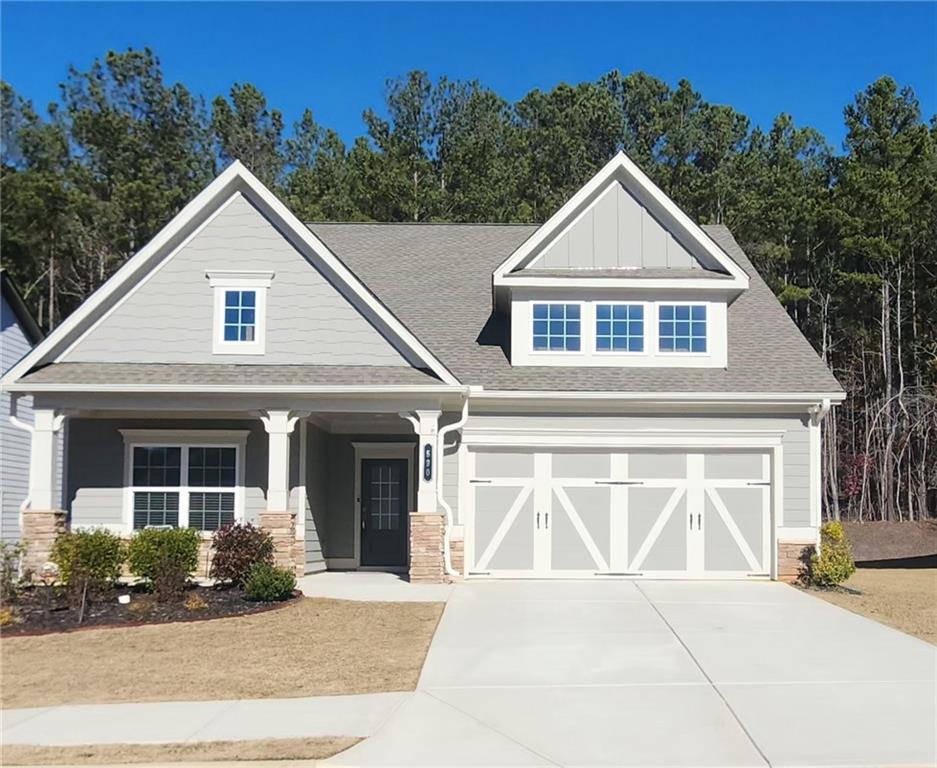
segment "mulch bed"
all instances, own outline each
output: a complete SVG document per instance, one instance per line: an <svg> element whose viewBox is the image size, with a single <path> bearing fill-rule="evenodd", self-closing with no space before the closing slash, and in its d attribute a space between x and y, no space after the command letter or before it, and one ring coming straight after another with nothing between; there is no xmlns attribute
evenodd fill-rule
<svg viewBox="0 0 937 768"><path fill-rule="evenodd" d="M233 587L209 587L190 585L181 600L161 604L141 586L123 587L86 604L83 619L79 625L79 609L69 604L68 596L64 589L57 587L34 586L23 589L13 603L3 606L12 609L15 617L14 622L2 627L0 634L7 636L37 635L93 628L120 627L176 622L188 622L258 613L277 608L292 601L269 603L247 601L241 589ZM117 596L130 594L130 604L119 604ZM296 592L293 599L301 594Z"/></svg>

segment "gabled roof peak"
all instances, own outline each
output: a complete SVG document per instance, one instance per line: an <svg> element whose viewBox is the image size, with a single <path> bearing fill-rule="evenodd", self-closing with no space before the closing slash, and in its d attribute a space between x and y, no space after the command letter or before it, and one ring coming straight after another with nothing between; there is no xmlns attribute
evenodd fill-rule
<svg viewBox="0 0 937 768"><path fill-rule="evenodd" d="M608 205L607 194L618 185L659 231L658 237L671 238L679 243L680 258L676 266L689 265L726 273L732 279L722 283L723 287L739 290L747 290L749 283L747 274L623 152L619 152L494 271L494 285L518 285L524 277L520 271L530 266L550 248L573 230L573 226L600 204ZM617 225L624 233L643 226L638 222L633 224ZM649 266L669 266L671 259L666 257L663 264L653 264ZM603 262L592 266L614 266ZM620 281L627 278L609 278ZM640 263L629 266L645 266Z"/></svg>

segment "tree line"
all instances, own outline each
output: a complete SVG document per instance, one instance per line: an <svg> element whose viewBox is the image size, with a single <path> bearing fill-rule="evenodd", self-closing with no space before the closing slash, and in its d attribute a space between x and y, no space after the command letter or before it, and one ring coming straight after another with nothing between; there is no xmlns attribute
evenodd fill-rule
<svg viewBox="0 0 937 768"><path fill-rule="evenodd" d="M847 390L849 399L825 421L824 510L829 517L900 520L937 514L937 116L925 120L913 91L884 76L854 96L842 110L847 134L841 152L831 147L820 133L782 113L764 130L730 106L709 103L684 79L674 87L648 74L612 71L595 81L532 91L512 103L478 81L433 80L418 70L387 83L384 108L363 111L365 132L349 145L335 131L318 124L309 108L288 131L284 118L256 86L238 83L209 103L180 83L168 83L152 50L112 51L85 70L72 67L60 87L60 98L41 113L8 83L2 83L2 166L0 178L0 244L3 260L46 330L53 328L152 236L233 157L241 160L304 220L540 222L546 219L620 148L697 221L728 225L785 307Z"/></svg>

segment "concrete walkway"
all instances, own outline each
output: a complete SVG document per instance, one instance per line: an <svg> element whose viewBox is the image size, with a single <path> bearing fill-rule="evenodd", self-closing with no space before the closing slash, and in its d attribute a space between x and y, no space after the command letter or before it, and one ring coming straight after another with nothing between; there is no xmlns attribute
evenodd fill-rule
<svg viewBox="0 0 937 768"><path fill-rule="evenodd" d="M405 575L382 572L357 571L353 572L328 571L303 577L297 580L297 586L306 596L359 601L400 602L445 602L451 595L454 587L450 584L411 584Z"/></svg>
<svg viewBox="0 0 937 768"><path fill-rule="evenodd" d="M0 738L3 744L28 744L58 746L87 744L174 743L336 736L371 736L412 693L382 693L353 696L334 696L303 698L190 702L169 702L67 706L10 710L3 710Z"/></svg>

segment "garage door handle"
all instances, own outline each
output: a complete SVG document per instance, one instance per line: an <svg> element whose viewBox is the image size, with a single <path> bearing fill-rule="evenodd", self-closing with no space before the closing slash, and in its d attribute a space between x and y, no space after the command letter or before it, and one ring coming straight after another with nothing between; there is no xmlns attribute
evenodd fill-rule
<svg viewBox="0 0 937 768"><path fill-rule="evenodd" d="M693 515L694 514L690 513L689 518L689 529L693 531Z"/></svg>
<svg viewBox="0 0 937 768"><path fill-rule="evenodd" d="M536 512L536 526L538 530L540 527L540 511Z"/></svg>
<svg viewBox="0 0 937 768"><path fill-rule="evenodd" d="M751 481L747 482L747 486L759 486L763 487L771 485L770 481Z"/></svg>
<svg viewBox="0 0 937 768"><path fill-rule="evenodd" d="M475 484L490 484L492 481L489 479L472 479L468 482Z"/></svg>
<svg viewBox="0 0 937 768"><path fill-rule="evenodd" d="M701 531L701 513L698 513L697 518L697 529Z"/></svg>
<svg viewBox="0 0 937 768"><path fill-rule="evenodd" d="M601 485L625 485L629 486L644 485L643 481L602 481L596 480L594 484Z"/></svg>

